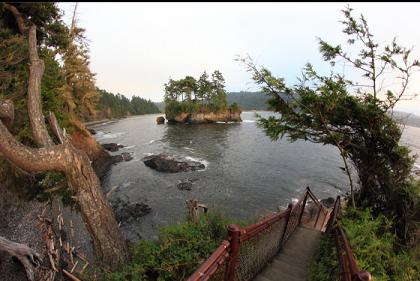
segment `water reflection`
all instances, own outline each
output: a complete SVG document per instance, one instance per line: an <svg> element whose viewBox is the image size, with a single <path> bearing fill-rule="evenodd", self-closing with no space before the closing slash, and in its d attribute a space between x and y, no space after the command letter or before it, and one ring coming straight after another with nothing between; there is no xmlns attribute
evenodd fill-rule
<svg viewBox="0 0 420 281"><path fill-rule="evenodd" d="M238 130L240 125L241 124L204 124L198 125L176 124L167 125L162 137L162 142L167 145L167 152L172 153L176 151L183 154L192 155L194 157L204 158L208 161L219 161L224 155L225 150L229 149L229 143L228 138L231 130Z"/></svg>

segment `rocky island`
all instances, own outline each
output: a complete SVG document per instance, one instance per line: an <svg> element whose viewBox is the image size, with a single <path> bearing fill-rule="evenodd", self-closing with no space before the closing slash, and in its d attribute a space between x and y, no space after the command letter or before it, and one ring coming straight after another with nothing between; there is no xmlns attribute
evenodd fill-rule
<svg viewBox="0 0 420 281"><path fill-rule="evenodd" d="M170 79L165 86L165 112L168 123L192 123L197 124L204 123L227 122L241 122L241 110L236 103L228 105L227 98L227 94L225 88L225 81L221 72L216 70L210 77L205 71L198 80L191 76L187 76L183 79L177 80Z"/></svg>

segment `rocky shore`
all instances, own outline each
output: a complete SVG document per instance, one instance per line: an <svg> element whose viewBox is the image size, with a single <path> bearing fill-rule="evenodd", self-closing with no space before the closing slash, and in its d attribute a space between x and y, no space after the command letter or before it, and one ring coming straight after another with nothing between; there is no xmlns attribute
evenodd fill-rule
<svg viewBox="0 0 420 281"><path fill-rule="evenodd" d="M200 112L188 113L183 112L173 117L166 117L169 123L185 123L200 124L204 123L227 122L243 122L240 116L242 112L238 111L225 110L221 112L203 112L205 113Z"/></svg>
<svg viewBox="0 0 420 281"><path fill-rule="evenodd" d="M40 225L40 215L48 220L65 241L70 237L70 224L74 230L74 237L71 242L76 247L78 252L82 253L89 262L91 268L95 267L95 260L92 241L79 212L69 205L65 205L60 195L53 195L51 202L43 202L34 198L23 198L21 193L26 190L34 190L35 178L30 175L22 176L17 178L10 176L10 171L0 169L0 177L6 180L0 182L0 235L15 242L26 244L40 254L43 259L42 267L47 269L50 265ZM123 161L128 161L132 159L131 153L127 152L112 156L105 148L115 152L124 146L116 144L100 145L92 136L93 132L81 125L71 133L71 142L77 148L86 152L98 177L103 180L113 164ZM122 223L127 223L149 213L151 209L148 205L141 203L122 202L122 200L111 202L116 218ZM26 276L21 264L8 255L0 255L0 279L6 281L19 281L26 280ZM39 269L36 273L36 280L43 280L45 272ZM64 225L62 229L58 229L58 217L62 218ZM55 280L68 280L59 273ZM24 190L16 192L16 188Z"/></svg>

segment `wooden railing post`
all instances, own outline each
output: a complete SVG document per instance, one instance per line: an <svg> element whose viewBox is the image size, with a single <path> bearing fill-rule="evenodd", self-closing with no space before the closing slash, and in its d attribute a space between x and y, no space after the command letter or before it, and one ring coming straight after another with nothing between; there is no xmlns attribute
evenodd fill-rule
<svg viewBox="0 0 420 281"><path fill-rule="evenodd" d="M239 253L240 247L240 236L241 232L240 227L234 224L230 224L228 228L228 233L230 241L230 246L229 261L227 267L225 278L225 281L234 281L235 279L235 271L238 260Z"/></svg>
<svg viewBox="0 0 420 281"><path fill-rule="evenodd" d="M287 229L291 213L293 206L293 204L291 203L289 203L287 209L287 213L288 211L287 215L284 228L280 242L281 247L283 247L284 238L287 231Z"/></svg>
<svg viewBox="0 0 420 281"><path fill-rule="evenodd" d="M338 213L339 212L340 204L341 204L340 200L340 196L337 196L336 201L335 201L333 209L330 215L330 217L327 223L326 230L326 232L330 232L330 231L336 222Z"/></svg>
<svg viewBox="0 0 420 281"><path fill-rule="evenodd" d="M316 229L317 228L317 224L319 219L320 214L323 209L322 205L321 207L320 205L316 220L314 224L314 228Z"/></svg>
<svg viewBox="0 0 420 281"><path fill-rule="evenodd" d="M302 203L302 209L299 216L298 224L300 225L301 223L301 221L305 208L308 196L308 192L307 190L304 198L304 199Z"/></svg>

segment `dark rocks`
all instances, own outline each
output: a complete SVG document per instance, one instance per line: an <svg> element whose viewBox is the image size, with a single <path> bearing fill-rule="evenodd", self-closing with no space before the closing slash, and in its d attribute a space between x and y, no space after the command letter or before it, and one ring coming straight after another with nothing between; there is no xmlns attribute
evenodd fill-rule
<svg viewBox="0 0 420 281"><path fill-rule="evenodd" d="M151 212L151 208L147 204L141 203L132 203L124 201L118 198L118 199L113 202L113 206L114 212L116 216L116 219L123 224L127 224Z"/></svg>
<svg viewBox="0 0 420 281"><path fill-rule="evenodd" d="M178 189L182 190L186 190L190 191L192 189L192 185L194 185L190 182L180 182L182 183L178 183L177 188L178 186Z"/></svg>
<svg viewBox="0 0 420 281"><path fill-rule="evenodd" d="M94 129L90 128L86 128L92 135L96 135L96 131Z"/></svg>
<svg viewBox="0 0 420 281"><path fill-rule="evenodd" d="M119 149L124 147L125 146L115 143L105 143L107 144L102 144L102 147L107 150L113 152L115 152L119 150Z"/></svg>
<svg viewBox="0 0 420 281"><path fill-rule="evenodd" d="M199 179L196 178L192 178L184 180L183 180L178 183L177 185L178 189L183 190L188 190L188 191L192 190L193 183Z"/></svg>
<svg viewBox="0 0 420 281"><path fill-rule="evenodd" d="M158 124L164 124L165 122L165 118L162 116L160 116L156 118L157 125Z"/></svg>
<svg viewBox="0 0 420 281"><path fill-rule="evenodd" d="M160 154L158 155L154 155L148 156L143 159L144 164L147 166L160 172L171 173L185 172L199 170L204 169L205 165L199 162L195 161L179 161L167 155Z"/></svg>
<svg viewBox="0 0 420 281"><path fill-rule="evenodd" d="M114 157L109 154L106 150L102 149L95 156L92 160L92 166L94 169L97 175L101 181L105 179L105 177L113 164L115 163Z"/></svg>
<svg viewBox="0 0 420 281"><path fill-rule="evenodd" d="M129 161L133 159L133 158L131 154L127 152L124 152L119 155L112 156L113 163L116 163L124 161Z"/></svg>
<svg viewBox="0 0 420 281"><path fill-rule="evenodd" d="M335 199L331 197L327 197L329 198L321 199L321 203L326 207L328 208L332 208L334 206L335 200Z"/></svg>
<svg viewBox="0 0 420 281"><path fill-rule="evenodd" d="M127 152L123 152L122 154L121 152L121 155L124 161L129 161L133 159L132 155L131 154Z"/></svg>

